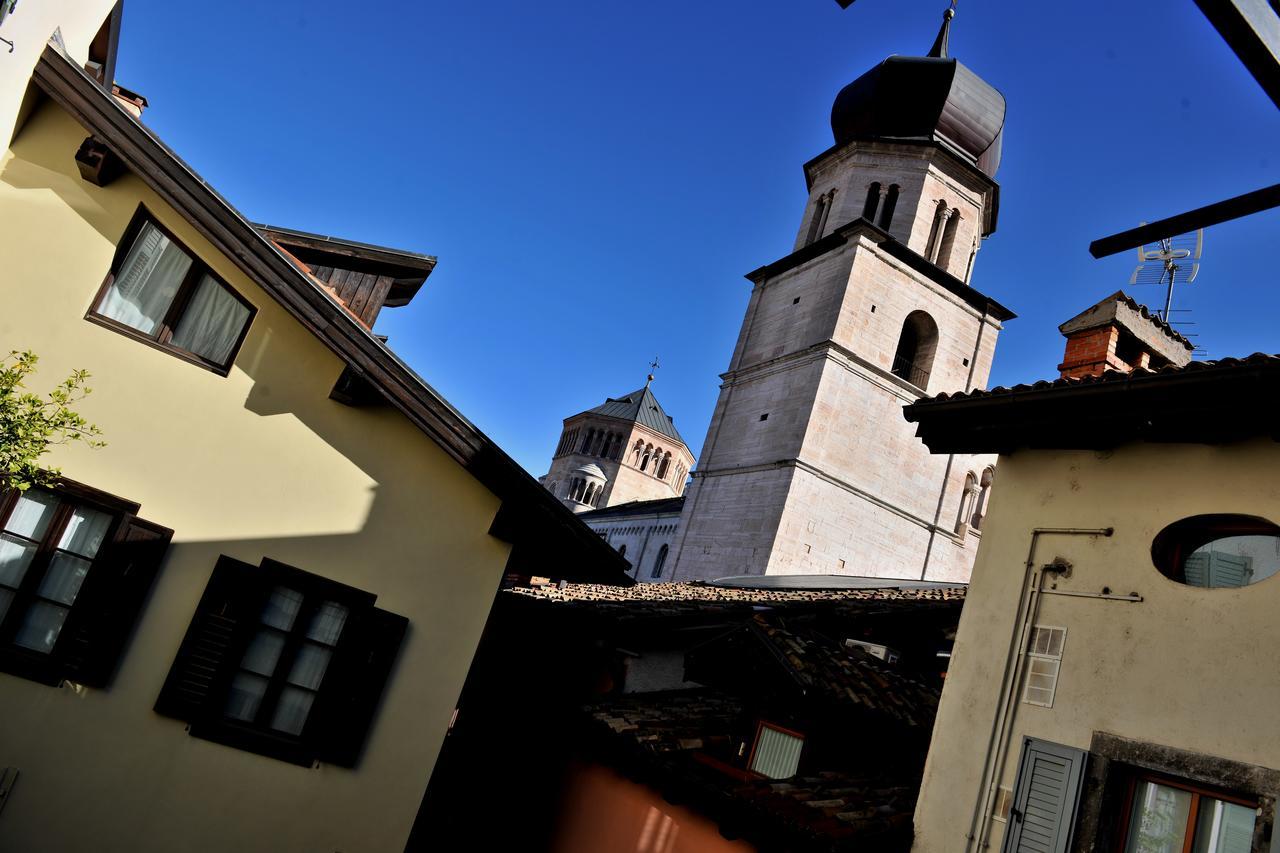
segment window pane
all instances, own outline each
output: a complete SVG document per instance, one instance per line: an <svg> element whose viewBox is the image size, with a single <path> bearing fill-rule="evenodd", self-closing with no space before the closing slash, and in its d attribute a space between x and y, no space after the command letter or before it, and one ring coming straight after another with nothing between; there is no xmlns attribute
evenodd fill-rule
<svg viewBox="0 0 1280 853"><path fill-rule="evenodd" d="M280 696L271 724L272 728L287 733L296 735L301 733L304 727L314 699L314 694L291 686L286 686Z"/></svg>
<svg viewBox="0 0 1280 853"><path fill-rule="evenodd" d="M32 540L41 540L47 531L48 525L59 502L55 496L49 493L37 490L30 490L20 495L4 527L7 531Z"/></svg>
<svg viewBox="0 0 1280 853"><path fill-rule="evenodd" d="M109 514L86 508L75 508L57 547L91 559L95 556L103 541L111 524L112 518Z"/></svg>
<svg viewBox="0 0 1280 853"><path fill-rule="evenodd" d="M91 565L89 560L63 553L55 553L48 570L41 582L37 592L39 596L69 605L73 604Z"/></svg>
<svg viewBox="0 0 1280 853"><path fill-rule="evenodd" d="M1187 557L1183 567L1185 580L1188 585L1204 587L1239 587L1258 582L1275 574L1280 567L1280 537L1270 536L1250 535L1246 536L1229 536L1216 539L1198 548Z"/></svg>
<svg viewBox="0 0 1280 853"><path fill-rule="evenodd" d="M162 321L192 263L192 259L174 244L152 224L146 222L98 308L100 314L148 334L154 334Z"/></svg>
<svg viewBox="0 0 1280 853"><path fill-rule="evenodd" d="M3 621L15 594L11 591L0 587L0 621Z"/></svg>
<svg viewBox="0 0 1280 853"><path fill-rule="evenodd" d="M1139 782L1131 815L1128 841L1126 845L1126 853L1179 853L1183 850L1192 796L1189 792L1147 781Z"/></svg>
<svg viewBox="0 0 1280 853"><path fill-rule="evenodd" d="M1247 853L1251 850L1256 813L1255 809L1202 796L1197 823L1196 836L1193 848L1195 853Z"/></svg>
<svg viewBox="0 0 1280 853"><path fill-rule="evenodd" d="M16 587L20 584L37 550L36 545L8 535L0 534L0 584Z"/></svg>
<svg viewBox="0 0 1280 853"><path fill-rule="evenodd" d="M265 624L286 631L291 630L304 597L299 592L283 587L277 587L272 593L264 609L261 620Z"/></svg>
<svg viewBox="0 0 1280 853"><path fill-rule="evenodd" d="M285 642L285 636L273 631L260 631L252 640L245 654L241 667L266 676L273 675Z"/></svg>
<svg viewBox="0 0 1280 853"><path fill-rule="evenodd" d="M14 641L18 645L46 654L52 650L57 640L68 612L66 608L45 602L36 602L28 609Z"/></svg>
<svg viewBox="0 0 1280 853"><path fill-rule="evenodd" d="M348 609L340 604L326 601L319 608L313 618L307 632L307 637L331 646L336 644L343 628L348 614Z"/></svg>
<svg viewBox="0 0 1280 853"><path fill-rule="evenodd" d="M232 718L251 722L256 715L260 706L268 684L267 679L247 673L238 673L233 680L225 710L226 714Z"/></svg>
<svg viewBox="0 0 1280 853"><path fill-rule="evenodd" d="M311 644L304 644L299 650L288 679L293 684L314 690L319 688L331 657L331 652L324 647Z"/></svg>
<svg viewBox="0 0 1280 853"><path fill-rule="evenodd" d="M196 290L177 324L171 343L218 364L226 363L249 316L249 309L229 293L210 276L206 274L201 279Z"/></svg>

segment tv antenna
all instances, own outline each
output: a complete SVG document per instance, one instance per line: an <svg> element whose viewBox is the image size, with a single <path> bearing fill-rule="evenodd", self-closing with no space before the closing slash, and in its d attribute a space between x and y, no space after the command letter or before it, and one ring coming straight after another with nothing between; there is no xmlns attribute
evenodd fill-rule
<svg viewBox="0 0 1280 853"><path fill-rule="evenodd" d="M1130 279L1130 285L1162 285L1166 287L1166 296L1164 310L1158 313L1163 322L1170 323L1175 285L1190 285L1198 275L1203 246L1203 228L1193 232L1166 238L1142 245L1137 248L1140 261Z"/></svg>

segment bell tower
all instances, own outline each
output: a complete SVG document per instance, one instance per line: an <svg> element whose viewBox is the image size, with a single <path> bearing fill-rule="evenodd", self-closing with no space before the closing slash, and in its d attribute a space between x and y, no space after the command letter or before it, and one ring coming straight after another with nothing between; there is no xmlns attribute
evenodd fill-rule
<svg viewBox="0 0 1280 853"><path fill-rule="evenodd" d="M769 574L836 574L953 581L968 580L980 531L980 509L991 481L990 458L931 456L902 416L902 406L923 396L985 387L999 330L1014 314L970 285L979 243L995 231L999 196L996 174L1006 105L1001 94L948 54L950 9L932 49L923 57L891 56L839 92L830 117L836 144L804 166L809 195L792 253L747 275L753 290L676 533L674 580Z"/></svg>

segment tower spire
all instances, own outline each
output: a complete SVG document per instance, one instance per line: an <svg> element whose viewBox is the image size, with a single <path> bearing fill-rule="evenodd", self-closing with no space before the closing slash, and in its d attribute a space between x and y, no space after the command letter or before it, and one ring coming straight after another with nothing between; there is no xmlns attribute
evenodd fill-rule
<svg viewBox="0 0 1280 853"><path fill-rule="evenodd" d="M952 0L949 8L945 10L943 22L935 41L927 56L939 58L948 58L948 51L949 33L951 21L955 14L956 0Z"/></svg>
<svg viewBox="0 0 1280 853"><path fill-rule="evenodd" d="M655 372L660 366L658 357L655 356L654 360L650 365L650 371L647 376L645 388L647 389L655 377Z"/></svg>

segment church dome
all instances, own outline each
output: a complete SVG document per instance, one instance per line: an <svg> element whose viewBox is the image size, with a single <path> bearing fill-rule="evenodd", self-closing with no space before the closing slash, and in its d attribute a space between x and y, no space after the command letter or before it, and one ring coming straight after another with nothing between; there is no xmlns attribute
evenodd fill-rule
<svg viewBox="0 0 1280 853"><path fill-rule="evenodd" d="M603 470L598 466L594 464L588 463L573 470L573 474L579 475L586 479L594 479L603 482L607 481L607 477Z"/></svg>
<svg viewBox="0 0 1280 853"><path fill-rule="evenodd" d="M946 55L951 13L948 9L939 37L927 57L891 56L839 91L832 108L831 125L838 146L860 139L931 141L939 143L971 162L989 177L994 177L999 164L1006 103L1001 93L955 59Z"/></svg>

